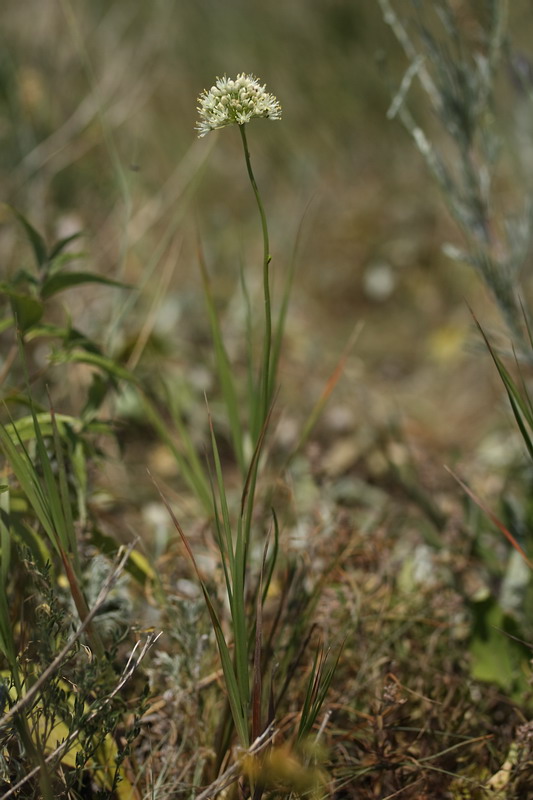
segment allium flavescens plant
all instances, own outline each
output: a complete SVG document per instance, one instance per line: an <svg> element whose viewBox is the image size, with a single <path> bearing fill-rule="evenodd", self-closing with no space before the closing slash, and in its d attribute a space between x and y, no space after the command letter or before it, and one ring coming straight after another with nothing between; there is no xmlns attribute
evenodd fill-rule
<svg viewBox="0 0 533 800"><path fill-rule="evenodd" d="M262 691L260 676L260 624L256 625L256 617L247 610L246 595L249 590L248 560L259 460L272 402L276 364L272 362L272 320L269 269L270 265L269 238L266 216L252 168L245 127L254 118L280 119L281 108L277 100L253 76L240 73L236 79L218 78L214 86L201 94L198 100L199 119L196 128L200 136L226 126L237 125L241 136L248 176L253 190L260 216L263 236L263 277L264 329L261 365L258 371L254 369L252 352L249 357L250 382L248 431L253 445L253 455L246 461L242 423L237 411L236 390L210 288L206 268L202 266L219 375L231 427L235 454L243 476L242 498L235 532L228 504L216 439L211 427L217 489L213 491L213 508L217 540L220 551L231 616L234 653L232 657L216 611L204 587L204 593L217 639L223 667L232 719L242 745L246 746L261 733L264 727L261 717ZM266 584L270 581L277 551L276 545L266 570ZM251 651L256 653L253 677L250 676L249 659ZM257 602L260 607L265 593L257 589ZM283 322L280 316L278 331L280 336Z"/></svg>
<svg viewBox="0 0 533 800"><path fill-rule="evenodd" d="M248 347L248 418L244 419L238 398L234 372L230 364L206 267L200 260L215 352L215 360L231 431L234 454L242 476L242 488L238 510L233 508L226 491L222 464L213 427L210 420L214 473L212 480L212 514L230 614L230 640L224 630L216 604L200 574L193 551L168 503L163 499L182 538L201 585L215 635L223 669L228 705L219 728L215 776L223 762L235 730L242 746L247 748L261 736L272 721L272 708L267 713L264 698L274 694L263 686L267 647L263 648L262 607L272 578L278 551L278 528L275 513L272 520L273 544L269 549L266 531L270 524L264 515L257 515L256 489L260 459L271 412L276 381L277 367L290 287L290 276L286 282L283 303L274 323L272 317L269 269L271 261L267 220L252 167L246 132L246 124L255 118L281 119L281 105L255 77L241 73L235 79L221 78L198 98L199 120L196 127L200 137L211 131L234 125L239 128L247 171L260 216L263 238L262 284L264 309L260 361L256 365L253 347ZM263 558L252 574L250 563L252 524L264 534ZM245 279L241 276L247 312L247 340L251 340L253 316ZM306 704L302 712L305 723L312 727L319 709ZM329 677L312 669L310 683L328 685ZM247 436L251 444L251 452L244 445Z"/></svg>

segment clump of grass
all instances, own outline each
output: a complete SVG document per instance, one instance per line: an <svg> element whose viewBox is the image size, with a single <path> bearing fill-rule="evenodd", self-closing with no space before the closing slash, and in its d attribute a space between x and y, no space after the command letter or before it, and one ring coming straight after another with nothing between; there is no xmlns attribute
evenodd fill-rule
<svg viewBox="0 0 533 800"><path fill-rule="evenodd" d="M3 378L3 421L0 425L0 450L3 456L0 528L0 651L3 663L4 695L0 726L4 758L4 796L53 798L80 791L86 783L97 785L103 793L136 796L127 766L129 742L137 728L120 696L150 644L135 647L125 662L119 644L129 626L128 593L115 585L125 567L135 573L133 546L112 565L104 555L118 554L119 542L101 536L90 510L89 465L97 453L96 436L112 434L108 423L95 424L95 417L115 381L113 361L67 321L62 325L46 319L50 299L65 289L89 283L118 286L116 282L90 272L68 269L77 258L67 248L78 236L71 236L48 247L40 233L19 212L13 212L26 234L35 258L35 269L22 269L2 284L3 332L12 336L11 352ZM39 395L27 365L32 363L32 343L57 343L52 358L67 361L88 358L97 369L84 406L78 414L57 414L48 392ZM124 744L114 738L121 727ZM18 406L30 413L14 416ZM142 566L136 578L147 578Z"/></svg>

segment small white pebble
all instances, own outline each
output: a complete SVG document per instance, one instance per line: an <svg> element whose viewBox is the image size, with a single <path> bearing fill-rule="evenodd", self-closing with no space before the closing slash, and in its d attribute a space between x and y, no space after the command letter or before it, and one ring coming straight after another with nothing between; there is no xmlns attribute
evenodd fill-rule
<svg viewBox="0 0 533 800"><path fill-rule="evenodd" d="M395 289L397 284L397 278L390 264L383 261L380 261L371 263L366 269L363 276L363 291L368 298L377 302L382 302L386 300L391 296Z"/></svg>

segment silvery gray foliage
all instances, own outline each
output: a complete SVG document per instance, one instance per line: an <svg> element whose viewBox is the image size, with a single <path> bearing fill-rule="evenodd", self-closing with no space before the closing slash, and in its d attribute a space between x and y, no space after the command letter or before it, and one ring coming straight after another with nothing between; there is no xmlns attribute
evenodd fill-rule
<svg viewBox="0 0 533 800"><path fill-rule="evenodd" d="M526 314L521 297L521 284L533 241L533 205L527 171L521 167L513 146L499 124L495 87L497 77L502 76L514 96L518 110L523 117L525 102L533 108L533 69L525 56L513 56L507 33L507 0L493 0L486 4L483 24L478 26L477 36L472 36L448 0L437 0L430 4L412 0L410 7L392 0L378 0L383 16L406 55L408 66L389 110L389 118L398 117L412 137L441 191L450 212L460 228L465 242L464 247L449 245L444 249L448 256L473 267L490 290L515 345L523 357L528 349L523 322ZM436 142L414 115L409 103L409 94L414 81L418 81L433 113L449 141ZM503 157L516 165L516 184L521 190L513 193L514 209L501 196L493 183ZM520 129L516 137L520 145Z"/></svg>
<svg viewBox="0 0 533 800"><path fill-rule="evenodd" d="M132 600L128 587L128 576L123 573L115 583L94 619L94 623L102 636L116 638L122 635L130 626L133 614ZM103 585L113 570L113 565L103 555L96 555L91 561L84 575L84 589L89 609L94 605Z"/></svg>

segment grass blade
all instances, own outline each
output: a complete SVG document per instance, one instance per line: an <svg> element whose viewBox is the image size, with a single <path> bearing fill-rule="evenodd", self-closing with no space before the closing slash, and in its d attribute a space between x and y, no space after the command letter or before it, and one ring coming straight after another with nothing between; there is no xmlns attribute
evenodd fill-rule
<svg viewBox="0 0 533 800"><path fill-rule="evenodd" d="M208 422L211 439L211 444L215 467L215 473L217 482L218 494L221 506L222 514L222 528L224 532L225 544L224 549L228 556L230 569L233 576L235 571L235 557L231 524L229 511L223 478L222 467L219 451L209 407L207 405ZM217 506L215 497L213 497L213 504Z"/></svg>
<svg viewBox="0 0 533 800"><path fill-rule="evenodd" d="M191 547L186 536L169 503L152 477L155 486L183 543L200 584L213 629L216 639L228 694L228 698L236 730L242 745L248 748L249 744L249 737L246 712L242 705L238 684L230 653L222 628L220 621L200 572Z"/></svg>
<svg viewBox="0 0 533 800"><path fill-rule="evenodd" d="M514 548L522 557L528 566L533 570L533 562L529 559L527 555L515 538L505 526L488 507L450 468L445 465L445 468L477 506L482 509L493 523L503 534Z"/></svg>
<svg viewBox="0 0 533 800"><path fill-rule="evenodd" d="M319 645L316 652L312 670L308 683L297 738L299 742L310 733L323 704L339 662L343 647L340 648L336 658L328 664L328 658L330 654L330 650L324 655L323 646Z"/></svg>
<svg viewBox="0 0 533 800"><path fill-rule="evenodd" d="M522 389L522 393L492 346L482 327L474 315L473 316L474 320L482 336L497 369L506 391L517 424L531 459L533 460L533 442L529 431L533 430L533 406L521 373L520 373Z"/></svg>

